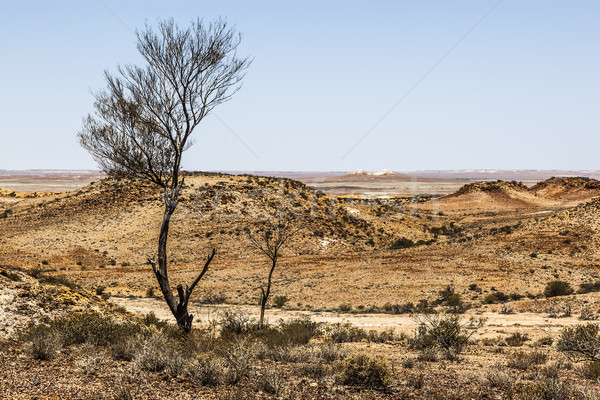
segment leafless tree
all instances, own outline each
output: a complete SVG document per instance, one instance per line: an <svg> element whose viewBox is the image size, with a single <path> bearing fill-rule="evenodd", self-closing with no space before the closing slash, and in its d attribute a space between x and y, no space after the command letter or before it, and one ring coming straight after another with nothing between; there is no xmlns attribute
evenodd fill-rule
<svg viewBox="0 0 600 400"><path fill-rule="evenodd" d="M258 229L254 233L249 229L247 230L252 245L266 256L270 261L270 267L265 288L260 286L261 294L260 304L261 308L259 324L259 328L262 329L264 322L264 316L267 303L271 292L272 278L275 269L280 255L280 251L288 241L298 230L291 213L284 211L278 211L272 216L262 221Z"/></svg>
<svg viewBox="0 0 600 400"><path fill-rule="evenodd" d="M167 242L170 220L177 206L184 181L181 171L182 154L193 144L191 136L194 130L213 108L229 99L240 87L241 81L250 62L248 58L236 56L241 37L223 21L219 20L206 24L199 20L193 21L188 29L180 29L172 20L158 21L157 32L147 24L145 30L137 32L137 47L146 62L144 66L129 65L117 68L117 76L105 71L107 88L95 94L95 114L85 117L83 127L78 135L82 146L89 151L103 171L111 175L138 176L159 186L164 190L164 213L158 241L158 264L152 259L148 260L153 269L164 297L178 324L189 333L194 317L188 313L188 304L191 293L208 269L215 254L213 250L197 278L185 290L181 284L177 286L178 300L174 296L168 279Z"/></svg>

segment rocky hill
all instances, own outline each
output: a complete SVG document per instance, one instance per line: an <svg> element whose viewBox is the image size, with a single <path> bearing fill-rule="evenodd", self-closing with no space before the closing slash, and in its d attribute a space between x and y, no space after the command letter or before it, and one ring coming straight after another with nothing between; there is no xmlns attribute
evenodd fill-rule
<svg viewBox="0 0 600 400"><path fill-rule="evenodd" d="M419 223L401 218L382 220L366 207L349 206L335 198L310 189L302 183L291 179L217 174L194 174L187 177L180 204L173 218L169 240L170 257L176 262L186 263L199 261L210 248L216 248L220 253L233 257L245 257L252 251L245 229L253 227L256 221L284 207L288 208L300 229L288 246L290 252L296 254L313 254L342 253L388 247L399 236L414 240L429 239ZM134 180L106 178L78 190L46 198L24 199L18 202L0 203L0 228L4 232L1 253L14 255L21 253L25 262L48 260L57 263L78 262L83 257L94 265L104 263L145 264L147 257L154 257L163 210L161 190L149 184Z"/></svg>
<svg viewBox="0 0 600 400"><path fill-rule="evenodd" d="M585 200L600 195L600 181L594 179L583 177L562 178L552 177L533 186L530 190L541 196L554 199L571 200Z"/></svg>
<svg viewBox="0 0 600 400"><path fill-rule="evenodd" d="M491 210L533 207L543 204L543 199L538 196L523 184L515 181L510 182L502 181L486 181L467 184L463 186L456 192L442 197L438 200L439 204L442 209L460 209L464 210L475 209L482 209Z"/></svg>

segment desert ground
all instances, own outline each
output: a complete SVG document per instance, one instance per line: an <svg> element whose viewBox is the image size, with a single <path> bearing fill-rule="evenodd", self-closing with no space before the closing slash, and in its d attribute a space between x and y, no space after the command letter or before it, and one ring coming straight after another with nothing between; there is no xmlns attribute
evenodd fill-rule
<svg viewBox="0 0 600 400"><path fill-rule="evenodd" d="M375 399L383 398L598 399L600 395L600 341L595 322L600 316L600 180L573 177L517 181L469 181L383 172L377 175L358 173L336 176L301 176L297 180L264 176L189 172L169 236L170 285L191 283L214 248L216 257L194 292L190 308L195 317L193 336L179 334L147 260L154 259L163 209L161 190L139 180L87 175L78 176L0 177L0 350L0 392L7 398L204 398ZM282 209L291 210L295 233L282 249L274 274L271 299L266 314L269 328L256 329L258 295L267 278L270 261L252 245L249 232L259 231L262 218ZM85 324L107 328L68 339ZM133 333L119 333L126 325Z"/></svg>

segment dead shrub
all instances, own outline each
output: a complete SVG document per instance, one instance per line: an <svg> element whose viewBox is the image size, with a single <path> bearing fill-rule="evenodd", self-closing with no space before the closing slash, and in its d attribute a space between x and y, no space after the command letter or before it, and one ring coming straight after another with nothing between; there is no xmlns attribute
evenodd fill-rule
<svg viewBox="0 0 600 400"><path fill-rule="evenodd" d="M596 381L600 381L600 361L588 361L590 362L585 362L581 365L575 368L577 374L584 378Z"/></svg>
<svg viewBox="0 0 600 400"><path fill-rule="evenodd" d="M581 308L579 319L581 320L588 321L597 319L597 315L592 308L588 305Z"/></svg>
<svg viewBox="0 0 600 400"><path fill-rule="evenodd" d="M534 351L529 353L522 351L516 351L508 356L508 360L507 365L508 367L520 370L525 371L535 365L543 364L548 360L548 355L540 351Z"/></svg>
<svg viewBox="0 0 600 400"><path fill-rule="evenodd" d="M515 384L515 379L509 372L505 371L505 368L500 364L496 364L488 369L484 370L482 374L479 379L480 383L488 387L499 388L505 390L509 389Z"/></svg>
<svg viewBox="0 0 600 400"><path fill-rule="evenodd" d="M257 383L259 388L266 393L271 394L276 396L280 395L283 391L285 387L285 382L280 372L271 368L267 368L262 374L257 377Z"/></svg>
<svg viewBox="0 0 600 400"><path fill-rule="evenodd" d="M484 319L476 319L472 318L468 321L463 323L458 315L436 314L414 314L413 319L419 324L414 337L409 344L414 348L421 350L430 347L437 347L444 351L446 357L451 360L456 359L473 334L486 323Z"/></svg>
<svg viewBox="0 0 600 400"><path fill-rule="evenodd" d="M321 360L315 360L317 361L307 363L300 366L299 373L301 376L308 377L312 379L322 379L332 374L331 366Z"/></svg>
<svg viewBox="0 0 600 400"><path fill-rule="evenodd" d="M57 352L64 347L64 339L60 332L47 326L42 325L33 328L28 334L28 338L30 342L29 352L34 359L43 360L49 360L55 357Z"/></svg>
<svg viewBox="0 0 600 400"><path fill-rule="evenodd" d="M367 332L364 329L353 326L349 323L335 323L327 325L325 329L326 335L329 339L335 343L359 342L367 338L368 336Z"/></svg>
<svg viewBox="0 0 600 400"><path fill-rule="evenodd" d="M237 384L242 379L249 375L255 356L255 349L247 339L243 338L228 342L225 348L220 349L225 365L225 380L230 384Z"/></svg>
<svg viewBox="0 0 600 400"><path fill-rule="evenodd" d="M205 357L200 357L193 360L186 366L186 376L204 386L216 386L222 381L224 373L224 367L222 361L212 356L203 356Z"/></svg>
<svg viewBox="0 0 600 400"><path fill-rule="evenodd" d="M140 342L139 346L133 357L132 362L137 369L155 372L165 372L174 376L178 376L182 374L189 359L189 356L182 352L175 342L171 339L160 333L155 333Z"/></svg>
<svg viewBox="0 0 600 400"><path fill-rule="evenodd" d="M519 332L515 332L507 337L505 340L508 345L510 346L517 347L521 346L526 342L530 340L528 335L526 334L522 334Z"/></svg>
<svg viewBox="0 0 600 400"><path fill-rule="evenodd" d="M599 329L599 324L588 323L584 325L579 325L572 327L567 327L563 328L557 343L558 350L563 352L573 359L578 360L600 361L600 338L598 337Z"/></svg>

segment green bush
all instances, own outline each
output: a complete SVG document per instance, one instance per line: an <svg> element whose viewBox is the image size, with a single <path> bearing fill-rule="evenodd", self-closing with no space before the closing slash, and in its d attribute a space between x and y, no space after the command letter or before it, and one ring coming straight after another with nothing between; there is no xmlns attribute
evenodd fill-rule
<svg viewBox="0 0 600 400"><path fill-rule="evenodd" d="M160 319L156 317L155 313L152 311L148 313L143 317L142 321L146 326L150 326L152 325L160 329L166 329L168 325L167 321L161 320Z"/></svg>
<svg viewBox="0 0 600 400"><path fill-rule="evenodd" d="M574 291L570 284L564 281L556 280L557 281L552 281L547 284L544 290L544 296L548 298L552 297L569 295L573 293Z"/></svg>
<svg viewBox="0 0 600 400"><path fill-rule="evenodd" d="M338 311L346 313L352 311L352 305L349 303L341 303L337 308Z"/></svg>
<svg viewBox="0 0 600 400"><path fill-rule="evenodd" d="M339 373L336 378L338 382L345 385L362 386L370 388L384 388L391 382L391 371L386 361L380 357L374 357L364 354L355 354L345 359L341 364Z"/></svg>
<svg viewBox="0 0 600 400"><path fill-rule="evenodd" d="M287 321L281 321L279 328L280 332L294 345L300 345L307 344L314 337L321 335L321 325L318 323L310 319L310 317L304 316L306 317L301 317Z"/></svg>
<svg viewBox="0 0 600 400"><path fill-rule="evenodd" d="M375 343L384 343L396 341L397 337L393 328L387 328L386 330L377 332L377 331L371 330L368 332L367 341Z"/></svg>

